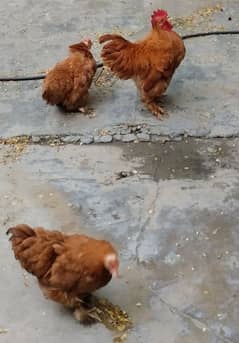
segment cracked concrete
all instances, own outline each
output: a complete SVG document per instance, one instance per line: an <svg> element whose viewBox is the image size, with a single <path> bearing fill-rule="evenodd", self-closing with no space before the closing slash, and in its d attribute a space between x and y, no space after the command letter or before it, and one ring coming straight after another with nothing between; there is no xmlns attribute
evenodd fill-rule
<svg viewBox="0 0 239 343"><path fill-rule="evenodd" d="M87 342L94 341L96 333L103 342L111 342L111 334L100 325L86 329L74 322L70 315L59 306L43 299L34 279L27 275L28 288L25 284L26 277L13 256L4 233L6 228L18 222L26 222L32 225L40 224L49 228L57 228L67 232L86 232L97 237L110 239L117 247L120 253L122 279L113 282L99 293L125 308L133 317L134 327L128 334L128 342L145 342L147 338L156 343L159 339L166 342L237 342L239 338L238 325L238 232L237 227L239 167L237 159L238 139L211 140L189 139L181 142L96 145L85 146L69 145L54 147L30 145L16 156L15 146L1 146L1 197L0 202L2 223L1 238L1 267L3 278L0 288L2 311L1 325L8 328L9 332L3 336L5 342L22 341L26 334L33 340L44 339L48 342L63 341L68 337L79 337ZM118 179L119 171L134 171L129 177ZM17 299L18 307L14 307L14 301L5 301L6 296L10 299ZM137 307L139 301L143 306Z"/></svg>
<svg viewBox="0 0 239 343"><path fill-rule="evenodd" d="M238 130L238 36L216 36L186 41L187 57L177 72L164 101L171 116L162 123L142 108L132 83L118 81L109 74L98 71L91 93L90 106L94 108L96 117L92 118L79 114L63 114L41 101L41 81L0 83L0 217L1 221L0 240L0 268L1 272L0 295L1 306L0 321L0 339L5 343L30 341L51 343L71 341L110 343L114 334L98 324L87 329L76 322L67 310L43 298L34 278L24 272L14 258L5 234L6 229L14 224L24 222L34 226L40 225L66 232L81 232L112 241L119 251L122 278L113 281L98 293L127 311L135 322L126 339L130 343L237 343L239 339L238 321L239 261L238 246L239 172L238 151L239 147ZM30 0L4 2L0 10L2 37L1 47L2 73L6 75L10 73L27 74L42 72L65 55L67 45L86 35L94 39L94 53L98 59L100 48L96 41L98 34L109 31L118 31L130 39L142 36L149 28L149 16L153 9L162 6L169 10L174 19L177 30L183 34L209 30L238 29L237 1L223 0L221 4L214 0L169 2L164 0L120 2L75 0L65 3L60 0L53 2L41 1L38 5Z"/></svg>
<svg viewBox="0 0 239 343"><path fill-rule="evenodd" d="M144 238L145 230L148 228L146 227L150 227L151 221L152 218L155 213L156 205L159 195L159 187L157 186L155 191L154 192L155 194L149 207L147 210L148 212L148 216L147 214L146 219L139 230L138 238L136 240L136 247L135 252L137 263L141 263L140 257L139 256L139 252L142 242L143 236ZM157 168L155 171L155 175L157 172Z"/></svg>

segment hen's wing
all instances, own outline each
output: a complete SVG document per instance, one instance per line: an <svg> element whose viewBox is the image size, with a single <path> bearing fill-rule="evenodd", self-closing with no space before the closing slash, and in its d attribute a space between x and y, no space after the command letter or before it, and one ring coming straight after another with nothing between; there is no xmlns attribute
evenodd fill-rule
<svg viewBox="0 0 239 343"><path fill-rule="evenodd" d="M74 85L74 80L72 76L71 67L72 61L69 57L63 61L58 63L52 70L50 70L43 82L42 96L45 101L49 104L54 105L58 105L62 103L67 95L71 92Z"/></svg>
<svg viewBox="0 0 239 343"><path fill-rule="evenodd" d="M57 244L53 247L58 256L50 272L48 280L50 286L56 287L63 290L68 292L73 290L81 283L84 278L84 243L87 242L87 238L83 238L86 236L82 236L82 241L80 236L75 236L75 242L66 242L63 244ZM73 244L77 244L78 248L76 250Z"/></svg>
<svg viewBox="0 0 239 343"><path fill-rule="evenodd" d="M146 73L143 78L141 73L141 79L144 79L143 90L147 92L155 87L158 83L160 81L162 85L162 91L169 83L176 69L179 65L183 59L185 55L185 47L183 42L180 36L173 32L168 33L170 38L164 39L165 32L163 32L158 38L157 42L155 42L155 46L145 46L147 51L145 51L145 55L148 62L145 68Z"/></svg>
<svg viewBox="0 0 239 343"><path fill-rule="evenodd" d="M52 267L49 277L49 284L54 287L61 289L67 292L71 292L78 294L90 293L103 286L111 279L108 276L108 272L105 273L102 262L97 258L97 250L100 249L99 244L95 240L83 235L73 235L66 240L64 244L60 245L54 246L56 252L58 256Z"/></svg>
<svg viewBox="0 0 239 343"><path fill-rule="evenodd" d="M73 82L71 94L68 96L67 101L73 104L78 100L81 95L82 97L88 93L88 90L91 85L94 75L96 71L96 63L94 59L89 57L85 57L80 63L75 57L72 62L72 72L74 76L73 78Z"/></svg>

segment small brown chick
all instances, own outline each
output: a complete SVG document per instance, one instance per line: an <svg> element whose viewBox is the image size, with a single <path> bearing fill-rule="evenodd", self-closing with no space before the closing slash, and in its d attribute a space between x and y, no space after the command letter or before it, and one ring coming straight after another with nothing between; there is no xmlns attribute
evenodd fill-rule
<svg viewBox="0 0 239 343"><path fill-rule="evenodd" d="M42 98L50 105L58 105L68 112L76 112L83 108L86 104L89 89L96 71L96 62L91 52L90 51L92 44L91 40L86 39L77 44L69 46L70 54L66 59L56 64L55 67L48 72L43 82Z"/></svg>
<svg viewBox="0 0 239 343"><path fill-rule="evenodd" d="M112 276L117 276L119 264L117 253L113 246L107 241L94 239L84 235L75 234L69 235L64 234L58 231L49 231L42 228L32 228L24 223L8 229L7 234L11 234L10 238L15 257L20 263L25 270L37 277L41 290L46 297L65 306L75 310L75 317L83 322L88 323L92 321L89 305L87 308L88 299L91 293L104 286L111 280Z"/></svg>

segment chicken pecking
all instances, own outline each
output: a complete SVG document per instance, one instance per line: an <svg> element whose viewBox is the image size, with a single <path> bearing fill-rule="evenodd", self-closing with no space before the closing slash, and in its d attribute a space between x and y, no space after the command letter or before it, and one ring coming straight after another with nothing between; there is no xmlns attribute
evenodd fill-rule
<svg viewBox="0 0 239 343"><path fill-rule="evenodd" d="M43 293L46 297L67 307L74 309L75 317L85 323L90 322L91 318L88 314L87 306L84 306L85 301L91 294L91 293L104 286L111 280L112 276L117 276L119 264L118 259L117 252L109 242L102 240L97 240L84 235L77 234L67 235L57 231L49 231L42 228L32 228L25 224L21 224L7 230L7 234L11 234L10 238L15 257L24 269L36 276Z"/></svg>

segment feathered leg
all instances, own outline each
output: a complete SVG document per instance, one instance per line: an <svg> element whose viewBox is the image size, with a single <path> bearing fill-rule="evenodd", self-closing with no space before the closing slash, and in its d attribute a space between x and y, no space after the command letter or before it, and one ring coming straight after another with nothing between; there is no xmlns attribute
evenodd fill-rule
<svg viewBox="0 0 239 343"><path fill-rule="evenodd" d="M165 119L163 117L167 116L167 112L161 107L153 100L147 97L142 97L141 99L142 101L145 105L148 110L160 120L161 120Z"/></svg>
<svg viewBox="0 0 239 343"><path fill-rule="evenodd" d="M145 105L148 110L155 115L158 119L163 120L164 117L168 115L165 109L161 107L158 103L158 99L160 99L160 98L166 90L168 86L168 82L164 79L162 79L160 74L151 73L153 74L149 74L147 79L145 80L139 79L135 79L135 81L136 85L139 90L141 96L141 100Z"/></svg>
<svg viewBox="0 0 239 343"><path fill-rule="evenodd" d="M86 325L90 325L98 321L99 321L99 319L94 313L90 313L93 311L92 304L89 302L92 302L90 295L86 295L81 297L77 297L68 293L55 288L45 286L40 283L39 284L41 289L45 297L56 302L61 304L68 308L70 308L74 310L73 315L74 316L76 320L80 321L82 324Z"/></svg>

